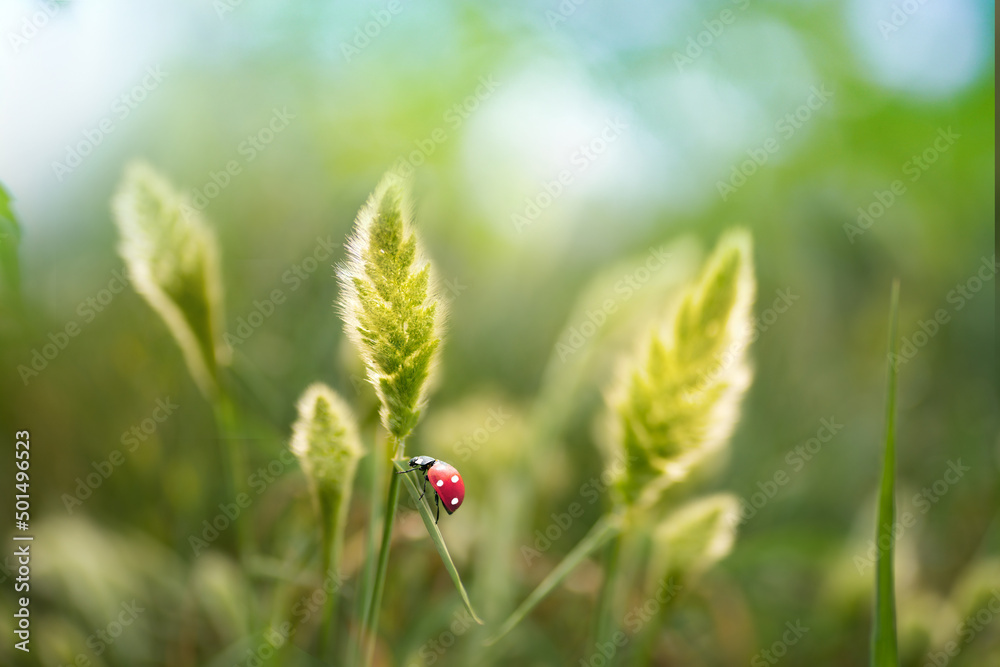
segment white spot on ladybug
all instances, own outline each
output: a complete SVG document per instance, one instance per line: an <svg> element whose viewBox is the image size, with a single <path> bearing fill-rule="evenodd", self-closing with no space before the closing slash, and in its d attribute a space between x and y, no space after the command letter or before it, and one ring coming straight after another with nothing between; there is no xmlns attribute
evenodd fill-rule
<svg viewBox="0 0 1000 667"><path fill-rule="evenodd" d="M458 503L459 501L457 497L452 499L451 504L454 505Z"/></svg>
<svg viewBox="0 0 1000 667"><path fill-rule="evenodd" d="M454 483L456 483L460 480L459 479L458 475L453 475L451 478L451 482Z"/></svg>
<svg viewBox="0 0 1000 667"><path fill-rule="evenodd" d="M439 487L443 486L444 482L443 480L438 480L436 484Z"/></svg>

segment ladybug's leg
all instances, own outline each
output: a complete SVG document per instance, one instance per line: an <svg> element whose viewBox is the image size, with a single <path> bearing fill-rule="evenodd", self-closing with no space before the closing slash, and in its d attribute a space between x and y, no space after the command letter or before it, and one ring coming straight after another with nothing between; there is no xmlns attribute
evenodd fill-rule
<svg viewBox="0 0 1000 667"><path fill-rule="evenodd" d="M435 507L436 509L435 524L437 524L439 519L440 513L440 498L436 492L435 497Z"/></svg>
<svg viewBox="0 0 1000 667"><path fill-rule="evenodd" d="M424 496L426 492L426 487L428 480L428 478L425 474L424 481L422 488L422 492L418 499L418 501L423 499Z"/></svg>

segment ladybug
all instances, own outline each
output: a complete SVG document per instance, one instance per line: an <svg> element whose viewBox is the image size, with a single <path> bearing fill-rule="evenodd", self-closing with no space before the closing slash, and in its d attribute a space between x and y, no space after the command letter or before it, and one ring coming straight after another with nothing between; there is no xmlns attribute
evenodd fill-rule
<svg viewBox="0 0 1000 667"><path fill-rule="evenodd" d="M424 481L423 490L418 500L422 499L426 491L427 482L430 482L435 492L436 524L440 514L440 505L444 505L446 511L449 515L459 508L464 501L465 489L463 480L457 470L451 465L443 461L435 459L429 456L417 456L410 459L408 463L410 468L404 471L397 471L397 474L407 473L417 470L424 472Z"/></svg>

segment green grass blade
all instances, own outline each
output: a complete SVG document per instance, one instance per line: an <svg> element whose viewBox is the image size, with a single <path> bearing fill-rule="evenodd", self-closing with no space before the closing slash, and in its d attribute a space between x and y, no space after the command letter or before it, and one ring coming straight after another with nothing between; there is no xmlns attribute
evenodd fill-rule
<svg viewBox="0 0 1000 667"><path fill-rule="evenodd" d="M567 577L569 573L587 557L603 546L610 539L620 534L622 525L621 517L616 515L606 515L599 520L590 531L512 614L495 634L486 642L487 646L493 645L507 634L560 583Z"/></svg>
<svg viewBox="0 0 1000 667"><path fill-rule="evenodd" d="M477 623L482 626L483 622L475 612L459 574L445 543L442 535L427 504L419 499L420 493L411 475L404 474L393 476L402 479L415 502L429 534L443 562L457 589L466 608ZM405 460L397 460L393 463L400 472L408 469Z"/></svg>
<svg viewBox="0 0 1000 667"><path fill-rule="evenodd" d="M388 496L384 509L384 517L382 527L382 538L372 591L372 595L367 604L364 618L362 635L365 648L365 665L369 666L373 664L381 604L387 570L393 526L398 502L399 481L397 475L390 475ZM390 443L391 451L395 451L395 445Z"/></svg>
<svg viewBox="0 0 1000 667"><path fill-rule="evenodd" d="M3 285L3 289L8 290L16 299L20 299L20 272L18 254L18 245L20 240L21 230L17 218L10 206L11 197L0 182L0 281Z"/></svg>
<svg viewBox="0 0 1000 667"><path fill-rule="evenodd" d="M894 541L892 528L895 520L894 490L895 484L895 410L897 381L898 337L899 281L895 280L892 286L888 351L884 463L878 506L878 524L876 532L877 555L875 616L872 632L871 667L898 667L899 662L896 632L896 614L894 588ZM888 548L882 549L881 544L887 544Z"/></svg>
<svg viewBox="0 0 1000 667"><path fill-rule="evenodd" d="M594 620L594 640L602 643L612 635L612 628L615 623L613 619L617 600L621 587L621 580L628 579L630 575L624 574L620 564L623 538L620 534L612 539L608 551L604 565L604 579L598 600L597 609Z"/></svg>

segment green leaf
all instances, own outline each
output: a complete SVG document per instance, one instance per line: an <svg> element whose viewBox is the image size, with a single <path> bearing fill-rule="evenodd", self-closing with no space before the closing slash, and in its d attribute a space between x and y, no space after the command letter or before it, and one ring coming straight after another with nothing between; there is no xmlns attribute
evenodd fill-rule
<svg viewBox="0 0 1000 667"><path fill-rule="evenodd" d="M11 197L2 184L0 184L0 269L5 287L17 295L20 287L20 271L17 250L21 233L20 226L15 215L10 206Z"/></svg>
<svg viewBox="0 0 1000 667"><path fill-rule="evenodd" d="M894 488L895 484L895 411L897 380L897 367L893 360L898 359L898 340L899 280L892 285L887 365L887 391L884 448L884 464L878 506L878 523L876 533L877 555L875 617L872 632L871 667L898 667L899 662L896 629L896 618L893 557L894 553L894 537L892 528L895 520ZM883 543L888 544L887 550L880 547Z"/></svg>
<svg viewBox="0 0 1000 667"><path fill-rule="evenodd" d="M411 475L407 474L400 475L417 506L426 528L466 608L477 623L482 625L483 621L479 618L472 605L457 569L451 557L442 535L427 504L419 499L420 492ZM405 460L394 460L394 465L399 472L409 470Z"/></svg>
<svg viewBox="0 0 1000 667"><path fill-rule="evenodd" d="M0 184L0 219L5 219L14 222L15 219L12 211L9 205L11 200L11 197L2 184Z"/></svg>
<svg viewBox="0 0 1000 667"><path fill-rule="evenodd" d="M484 643L488 646L493 645L506 635L586 558L602 547L611 539L621 533L623 522L622 515L610 514L601 518L588 533L563 560L536 588L503 624L497 632Z"/></svg>

